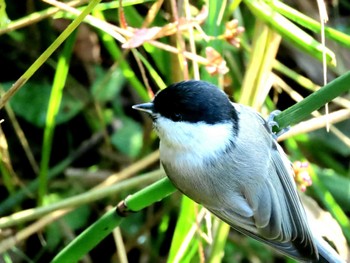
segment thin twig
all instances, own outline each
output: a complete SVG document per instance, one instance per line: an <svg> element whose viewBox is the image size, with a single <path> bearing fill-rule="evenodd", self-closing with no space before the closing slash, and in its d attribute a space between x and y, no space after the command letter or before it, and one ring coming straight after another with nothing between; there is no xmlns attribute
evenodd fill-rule
<svg viewBox="0 0 350 263"><path fill-rule="evenodd" d="M4 28L0 28L0 35L25 27L38 22L49 17L53 15L61 10L60 8L49 8L46 10L37 12L20 19L13 21ZM77 1L72 1L65 4L71 7L80 6L90 1L87 0L75 0Z"/></svg>
<svg viewBox="0 0 350 263"><path fill-rule="evenodd" d="M192 54L196 54L196 46L194 36L194 31L192 26L189 26L188 30L189 34L189 38L190 48ZM189 0L185 0L184 2L184 6L186 18L189 22L192 19L190 11L190 5ZM192 60L193 66L194 79L200 80L199 67L199 66L196 60Z"/></svg>
<svg viewBox="0 0 350 263"><path fill-rule="evenodd" d="M176 0L172 0L170 1L171 5L172 13L175 21L177 22L176 24L177 28L176 33L176 39L179 52L177 53L181 68L183 71L183 79L187 79L189 78L189 74L188 65L187 59L184 53L186 49L184 40L183 40L180 28L180 23L179 19L177 2Z"/></svg>

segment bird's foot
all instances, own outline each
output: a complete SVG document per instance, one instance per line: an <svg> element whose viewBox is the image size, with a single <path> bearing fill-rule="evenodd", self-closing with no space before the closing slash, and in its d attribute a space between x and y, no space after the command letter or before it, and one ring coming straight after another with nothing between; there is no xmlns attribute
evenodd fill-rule
<svg viewBox="0 0 350 263"><path fill-rule="evenodd" d="M287 127L277 132L277 133L273 131L273 127L275 127L279 128L279 124L274 120L275 117L281 113L282 112L278 110L274 110L276 111L271 112L267 120L267 123L269 127L271 133L276 140L277 140L277 138L288 131L289 131L290 127Z"/></svg>

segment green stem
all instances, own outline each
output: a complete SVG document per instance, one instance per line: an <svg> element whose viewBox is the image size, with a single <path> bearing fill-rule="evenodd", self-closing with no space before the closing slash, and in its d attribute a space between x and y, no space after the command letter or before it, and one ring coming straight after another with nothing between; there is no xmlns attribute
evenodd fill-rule
<svg viewBox="0 0 350 263"><path fill-rule="evenodd" d="M33 181L32 181L24 188L17 190L14 194L10 196L0 203L0 216L4 215L10 211L13 210L13 207L18 205L30 195L32 195L38 188L39 184L39 180L37 179ZM76 158L72 158L72 156L68 156L67 158L62 161L54 167L49 171L48 172L48 180L52 179L63 172L66 167L70 165Z"/></svg>
<svg viewBox="0 0 350 263"><path fill-rule="evenodd" d="M275 30L286 40L290 41L294 45L305 52L323 62L323 52L325 52L327 64L334 67L336 62L335 59L335 54L329 49L325 47L311 36L304 31L289 20L274 10L263 1L249 0L243 0L243 1L254 15L262 20L271 27Z"/></svg>
<svg viewBox="0 0 350 263"><path fill-rule="evenodd" d="M63 92L69 69L69 65L72 52L75 41L76 31L74 31L70 36L64 46L62 54L59 58L55 75L53 83L47 111L46 122L43 139L42 156L40 164L39 179L38 200L38 204L42 206L43 199L47 191L47 187L50 156L51 154L54 131L56 125L55 118L59 110L62 98Z"/></svg>
<svg viewBox="0 0 350 263"><path fill-rule="evenodd" d="M102 132L93 136L94 140L89 139L83 142L82 143L77 150L73 152L69 155L63 160L49 170L47 174L49 180L53 179L60 174L73 162L83 154L93 147L98 143L99 143L102 138ZM4 200L0 204L0 216L4 215L10 211L16 206L20 204L23 200L29 196L34 194L37 190L39 185L39 178L37 178L30 182L24 187L16 191L14 195L10 196Z"/></svg>
<svg viewBox="0 0 350 263"><path fill-rule="evenodd" d="M335 98L350 90L350 71L335 79L322 88L313 93L307 97L303 100L297 103L285 110L275 117L275 121L279 124L279 128L282 129L292 124L298 123L308 117L313 111L317 110Z"/></svg>
<svg viewBox="0 0 350 263"><path fill-rule="evenodd" d="M76 238L55 257L52 261L52 263L57 263L76 262L84 255L89 251L108 235L112 232L115 227L119 226L123 218L116 213L115 209L111 209L106 213L97 221L88 228Z"/></svg>
<svg viewBox="0 0 350 263"><path fill-rule="evenodd" d="M105 47L113 59L118 62L120 67L122 70L123 74L133 88L138 93L142 100L147 101L149 100L149 96L144 86L138 79L135 73L131 68L129 64L125 58L125 54L123 52L118 46L114 38L110 34L106 32L101 29L98 29L98 33L100 34L102 43ZM105 21L105 17L101 11L94 10L94 16L100 20Z"/></svg>
<svg viewBox="0 0 350 263"><path fill-rule="evenodd" d="M215 236L213 240L212 250L210 254L210 258L208 260L209 263L222 262L222 259L224 255L224 249L230 229L231 229L229 225L219 220L218 224L218 228L215 234ZM216 219L214 220L218 220L220 219Z"/></svg>
<svg viewBox="0 0 350 263"><path fill-rule="evenodd" d="M296 23L311 30L316 33L321 33L321 24L317 21L294 9L280 1L273 0L265 2L275 10ZM325 26L324 31L325 29L325 36L336 41L344 46L348 48L350 47L350 36L340 31L334 29L330 27Z"/></svg>
<svg viewBox="0 0 350 263"><path fill-rule="evenodd" d="M0 99L0 109L2 109L9 99L29 80L33 75L45 62L52 54L68 37L81 23L84 19L94 8L101 0L92 0L89 4L76 19L72 21L72 22L57 38L38 58L24 73L13 85Z"/></svg>
<svg viewBox="0 0 350 263"><path fill-rule="evenodd" d="M128 209L132 211L138 211L143 209L154 203L159 201L176 191L176 189L167 177L162 179L132 195L128 196L125 200Z"/></svg>
<svg viewBox="0 0 350 263"><path fill-rule="evenodd" d="M116 184L111 185L111 186L95 188L75 196L69 197L55 203L48 205L21 211L12 215L0 218L0 229L11 227L24 223L28 221L37 219L57 210L77 207L81 206L85 204L91 203L101 199L107 197L120 191L126 191L127 189L134 188L141 185L146 185L152 183L160 177L164 175L164 171L157 170L152 172L139 176L124 180Z"/></svg>
<svg viewBox="0 0 350 263"><path fill-rule="evenodd" d="M114 209L111 209L97 221L83 232L66 247L54 258L52 262L56 263L77 262L80 258L86 254L110 233L112 232L115 227L119 226L122 221L122 219ZM163 178L151 185L128 197L125 201L128 209L132 211L138 211L160 200L176 191L175 187L172 184L167 178Z"/></svg>
<svg viewBox="0 0 350 263"><path fill-rule="evenodd" d="M46 9L32 13L26 16L16 20L11 21L10 23L5 26L7 27L0 28L0 36L6 33L34 24L39 22L47 18L52 16L58 12L60 12L60 9L56 7L51 7ZM76 1L67 2L66 4L72 7L74 7L85 4L89 0L85 0L83 1L78 0Z"/></svg>

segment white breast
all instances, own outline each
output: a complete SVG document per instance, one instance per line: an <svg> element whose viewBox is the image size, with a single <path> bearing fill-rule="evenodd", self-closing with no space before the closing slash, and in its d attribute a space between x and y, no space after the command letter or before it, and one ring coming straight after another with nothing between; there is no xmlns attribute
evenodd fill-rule
<svg viewBox="0 0 350 263"><path fill-rule="evenodd" d="M163 117L159 117L156 125L156 129L161 141L160 145L161 157L162 161L172 163L173 166L179 167L196 166L201 165L204 159L210 157L219 151L224 151L230 142L227 138L230 138L233 131L233 124L229 122L221 124L210 125L203 122L195 123L179 122L175 122Z"/></svg>

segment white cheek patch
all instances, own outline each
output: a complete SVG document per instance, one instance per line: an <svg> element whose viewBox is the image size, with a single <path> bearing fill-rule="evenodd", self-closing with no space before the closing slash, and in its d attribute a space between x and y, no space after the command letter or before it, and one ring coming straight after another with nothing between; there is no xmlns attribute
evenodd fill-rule
<svg viewBox="0 0 350 263"><path fill-rule="evenodd" d="M162 146L162 152L165 154L171 154L173 159L177 154L184 156L188 154L194 158L202 158L203 156L207 157L219 151L224 151L231 141L229 139L233 133L233 122L228 122L220 124L211 125L203 122L194 123L182 122L175 122L163 117L159 117L156 122L156 130L160 138Z"/></svg>

